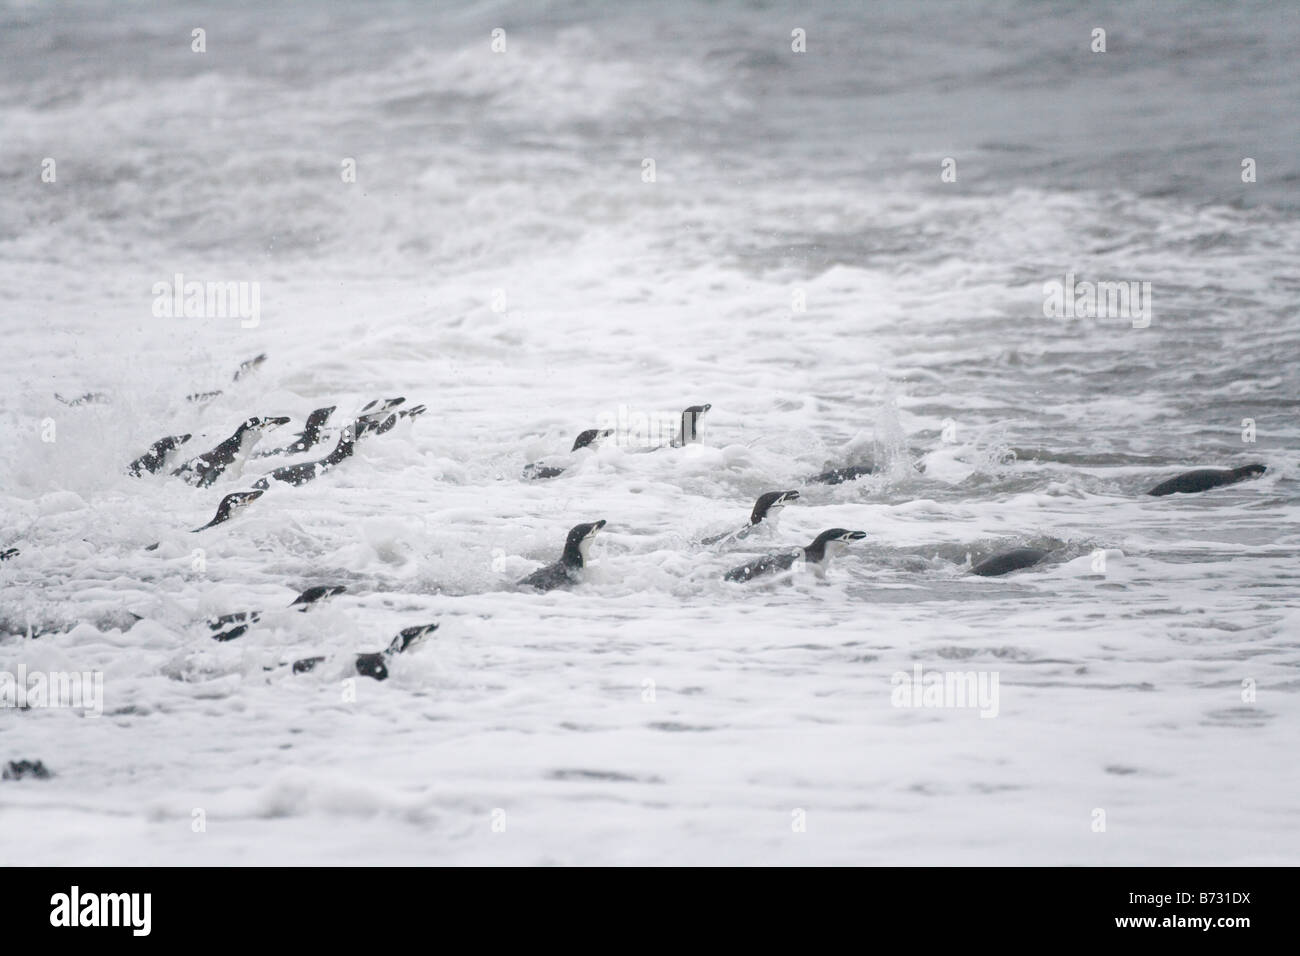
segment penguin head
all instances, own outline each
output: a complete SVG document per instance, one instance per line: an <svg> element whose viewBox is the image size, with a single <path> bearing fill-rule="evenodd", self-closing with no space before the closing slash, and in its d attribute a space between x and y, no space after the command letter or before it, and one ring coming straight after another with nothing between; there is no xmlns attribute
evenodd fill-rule
<svg viewBox="0 0 1300 956"><path fill-rule="evenodd" d="M575 452L581 448L588 447L593 449L599 445L601 441L613 434L613 429L588 429L580 433L576 438L570 452Z"/></svg>
<svg viewBox="0 0 1300 956"><path fill-rule="evenodd" d="M711 404L706 403L702 405L694 405L685 409L682 414L681 430L679 440L681 444L688 444L698 441L698 432L705 415L711 408Z"/></svg>
<svg viewBox="0 0 1300 956"><path fill-rule="evenodd" d="M751 524L758 524L764 520L774 524L785 505L799 498L799 492L795 490L764 493L758 498L751 513Z"/></svg>
<svg viewBox="0 0 1300 956"><path fill-rule="evenodd" d="M264 495L264 490L251 490L230 493L223 498L218 508L218 514L228 517Z"/></svg>
<svg viewBox="0 0 1300 956"><path fill-rule="evenodd" d="M564 552L564 559L566 563L575 564L580 567L585 565L588 559L591 543L595 536L605 525L606 521L602 519L596 522L580 524L572 528L568 534Z"/></svg>
<svg viewBox="0 0 1300 956"><path fill-rule="evenodd" d="M241 427L241 431L251 430L262 434L289 422L290 418L286 416L270 416L268 417L250 417Z"/></svg>
<svg viewBox="0 0 1300 956"><path fill-rule="evenodd" d="M828 557L841 553L846 550L850 542L863 539L867 537L866 533L861 531L852 531L841 528L833 528L820 533L806 550L808 560L821 561Z"/></svg>

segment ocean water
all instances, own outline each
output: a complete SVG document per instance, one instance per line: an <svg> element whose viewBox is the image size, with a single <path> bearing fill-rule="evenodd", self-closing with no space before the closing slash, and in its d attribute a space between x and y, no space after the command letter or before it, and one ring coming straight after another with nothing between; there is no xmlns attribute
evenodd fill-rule
<svg viewBox="0 0 1300 956"><path fill-rule="evenodd" d="M1299 7L1277 4L984 2L955 4L593 3L343 4L0 3L0 547L21 551L0 565L0 672L101 672L104 710L0 708L0 761L40 759L52 777L0 782L0 863L905 864L1279 864L1298 860L1300 636L1300 374ZM159 436L192 431L197 453L252 415L293 415L335 403L339 422L381 395L430 406L306 487L273 489L233 521L197 535L223 495L282 462L266 458L207 490L123 470ZM709 402L701 444L643 455L606 445L548 483L521 480L526 462L564 459L576 432L623 414L671 412ZM742 588L720 580L727 568L837 526L867 531L825 578ZM1151 283L1150 320L1046 318L1044 283L1079 280ZM155 284L186 280L257 283L259 321L155 315ZM896 674L996 676L996 717L970 707L896 707ZM521 594L512 583L557 556L568 527L606 518L585 583L569 592ZM696 542L744 521L757 494L789 487L803 496L752 549L719 553ZM1144 491L1182 469L1266 463L1264 477L1200 495L1149 498ZM347 680L351 653L382 649L401 627L439 621L432 640L393 662L389 681ZM1024 545L1054 549L1047 565L998 580L969 575L972 560ZM240 641L212 642L204 618L248 608L267 612ZM870 459L878 473L839 487L806 484L809 474ZM284 607L303 587L344 583L348 593L302 615ZM328 662L303 676L275 665L316 654ZM266 363L232 383L238 364L264 352Z"/></svg>

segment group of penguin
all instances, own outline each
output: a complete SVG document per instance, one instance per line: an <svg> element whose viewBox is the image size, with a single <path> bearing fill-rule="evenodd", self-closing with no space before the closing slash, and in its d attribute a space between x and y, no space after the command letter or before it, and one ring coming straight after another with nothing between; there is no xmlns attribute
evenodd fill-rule
<svg viewBox="0 0 1300 956"><path fill-rule="evenodd" d="M810 544L767 554L724 573L724 581L740 583L803 569L823 578L832 558L845 550L851 542L867 538L866 532L833 527L820 533ZM588 561L590 545L606 520L576 525L569 532L559 560L532 573L518 584L544 592L579 582ZM1153 496L1199 492L1258 476L1266 471L1264 464L1252 464L1232 469L1195 469L1160 483L1147 493ZM782 508L800 497L797 490L765 492L756 500L748 523L739 529L702 539L702 546L724 547L743 540L759 528L772 528ZM1039 564L1053 552L1044 549L1016 548L987 557L970 568L972 574L989 577L1003 575ZM689 406L682 414L682 422L676 438L667 447L678 447L698 440L699 426L712 405ZM837 485L874 473L871 465L849 465L835 468L807 478L810 483ZM587 429L579 434L569 454L594 448L613 432L609 430ZM524 468L524 478L533 480L558 477L566 468L532 462Z"/></svg>
<svg viewBox="0 0 1300 956"><path fill-rule="evenodd" d="M369 401L339 433L333 450L321 459L282 466L254 481L249 489L226 494L210 522L192 531L199 533L229 520L277 483L297 487L325 474L353 455L358 440L390 431L402 418L414 419L427 410L423 404L404 408L404 397ZM250 417L213 449L184 461L170 473L196 487L208 487L224 476L240 476L249 459L301 454L327 440L328 423L338 406L314 409L295 439L279 449L253 453L265 434L291 421L285 416ZM833 557L867 536L866 532L836 527L821 532L807 545L769 553L726 571L723 580L740 584L759 578L775 578L805 569L823 578ZM594 538L607 524L605 520L578 524L569 531L560 558L519 580L518 587L544 592L572 586L582 580ZM801 497L797 490L770 491L758 496L745 526L703 539L699 544L726 550L759 531L773 528L782 509ZM1162 482L1147 493L1154 496L1195 493L1258 476L1266 470L1261 463L1230 469L1196 469ZM358 674L380 680L387 679L389 659L418 645L437 629L437 623L404 628L381 652L356 654L350 668ZM192 434L164 436L126 467L131 476L155 475L168 467ZM988 557L971 568L973 575L998 576L1039 564L1051 553L1043 549L1017 548ZM223 643L243 636L261 617L261 611L240 611L208 620L213 639ZM699 441L701 423L712 406L706 403L685 408L676 435L667 445L638 449L651 452L662 446L678 448ZM836 485L874 473L872 465L846 465L807 478L809 483ZM302 612L346 590L341 584L308 588L288 606ZM576 437L569 455L592 450L614 433L609 429L586 429ZM568 466L536 461L523 467L525 480L553 479L563 474ZM294 674L310 672L326 659L312 656L289 664ZM55 396L70 406L105 400L98 392L70 400ZM240 365L236 380L266 359L264 354ZM207 392L188 396L191 401L207 401L221 392ZM17 548L0 549L0 562L18 555Z"/></svg>

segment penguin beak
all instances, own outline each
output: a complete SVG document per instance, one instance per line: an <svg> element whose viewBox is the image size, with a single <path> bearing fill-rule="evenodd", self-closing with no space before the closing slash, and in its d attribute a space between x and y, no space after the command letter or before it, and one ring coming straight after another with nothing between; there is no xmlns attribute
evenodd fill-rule
<svg viewBox="0 0 1300 956"><path fill-rule="evenodd" d="M593 537L598 531L604 527L607 523L605 519L601 519L594 523L592 528L587 537Z"/></svg>
<svg viewBox="0 0 1300 956"><path fill-rule="evenodd" d="M800 496L798 490L793 490L784 492L779 500L780 502L785 503L799 499Z"/></svg>
<svg viewBox="0 0 1300 956"><path fill-rule="evenodd" d="M265 431L288 423L291 419L286 416L275 416L262 419L262 426Z"/></svg>
<svg viewBox="0 0 1300 956"><path fill-rule="evenodd" d="M859 531L851 531L843 537L843 540L849 541L866 539L867 535L865 532Z"/></svg>

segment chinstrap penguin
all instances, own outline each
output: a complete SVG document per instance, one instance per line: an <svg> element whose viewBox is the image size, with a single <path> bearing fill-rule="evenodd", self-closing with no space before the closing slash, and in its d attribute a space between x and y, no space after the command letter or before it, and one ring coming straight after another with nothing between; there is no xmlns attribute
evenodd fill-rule
<svg viewBox="0 0 1300 956"><path fill-rule="evenodd" d="M705 415L711 408L711 404L690 406L683 411L679 430L676 437L671 443L671 447L679 447L699 441L699 432Z"/></svg>
<svg viewBox="0 0 1300 956"><path fill-rule="evenodd" d="M355 452L356 440L352 428L348 428L343 431L334 450L323 459L278 468L253 483L253 489L266 490L272 480L295 486L299 486L320 476L351 456Z"/></svg>
<svg viewBox="0 0 1300 956"><path fill-rule="evenodd" d="M1265 473L1266 465L1256 463L1232 469L1197 469L1184 473L1160 483L1146 493L1152 496L1164 496L1177 493L1184 494L1195 493L1226 485L1233 484Z"/></svg>
<svg viewBox="0 0 1300 956"><path fill-rule="evenodd" d="M613 434L613 429L588 429L581 432L576 438L570 451L571 455L582 449L595 449L606 438ZM543 462L534 462L526 465L523 470L523 477L530 480L547 479L557 477L566 470L566 466L554 466L548 465Z"/></svg>
<svg viewBox="0 0 1300 956"><path fill-rule="evenodd" d="M217 511L213 519L203 526L192 530L192 533L197 533L227 521L234 517L237 513L262 496L264 491L259 489L248 491L233 492L225 496L219 504Z"/></svg>
<svg viewBox="0 0 1300 956"><path fill-rule="evenodd" d="M735 568L726 573L724 580L734 582L746 582L756 577L776 574L792 570L800 560L820 577L824 576L832 557L846 550L849 543L867 537L865 532L834 528L820 533L810 545L785 552L770 554L747 564Z"/></svg>
<svg viewBox="0 0 1300 956"><path fill-rule="evenodd" d="M383 652L357 654L354 659L354 668L357 673L381 681L389 677L388 664L395 655L406 652L417 646L438 628L438 623L404 628ZM322 656L296 660L292 665L292 672L296 675L310 672L327 659Z"/></svg>
<svg viewBox="0 0 1300 956"><path fill-rule="evenodd" d="M707 546L730 543L736 540L747 538L761 527L768 530L775 529L780 513L787 504L799 498L799 491L790 490L764 493L756 501L751 513L749 523L742 528L729 532L704 538L701 543Z"/></svg>
<svg viewBox="0 0 1300 956"><path fill-rule="evenodd" d="M289 445L279 449L259 451L255 457L268 457L278 455L288 455L297 454L308 450L323 441L322 431L332 413L336 410L336 406L328 406L311 411L305 423L304 428Z"/></svg>
<svg viewBox="0 0 1300 956"><path fill-rule="evenodd" d="M998 576L1037 565L1051 552L1034 548L1018 548L991 556L974 565L970 573L981 576Z"/></svg>
<svg viewBox="0 0 1300 956"><path fill-rule="evenodd" d="M173 472L173 476L180 476L189 483L201 487L207 487L229 470L234 477L240 475L244 463L260 439L267 431L287 423L290 419L285 416L251 417L241 424L231 436L210 451L191 460Z"/></svg>
<svg viewBox="0 0 1300 956"><path fill-rule="evenodd" d="M603 519L592 523L579 524L569 531L564 549L560 560L535 571L517 584L521 587L527 587L542 591L546 591L569 586L579 581L588 562L591 543L597 533L607 524Z"/></svg>
<svg viewBox="0 0 1300 956"><path fill-rule="evenodd" d="M170 453L186 442L190 440L191 434L187 433L181 435L164 437L155 442L146 453L131 462L128 466L128 472L135 477L142 477L144 472L156 473L166 466Z"/></svg>

